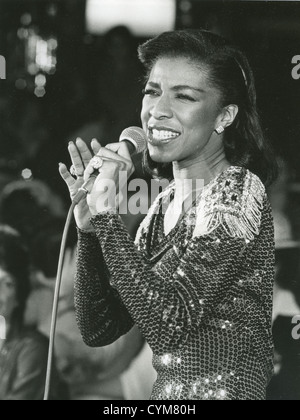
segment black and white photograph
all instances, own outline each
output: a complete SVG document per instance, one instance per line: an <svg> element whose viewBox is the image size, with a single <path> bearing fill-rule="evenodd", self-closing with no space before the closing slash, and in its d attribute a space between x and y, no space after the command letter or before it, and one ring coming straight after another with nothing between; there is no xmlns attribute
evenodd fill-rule
<svg viewBox="0 0 300 420"><path fill-rule="evenodd" d="M0 401L98 401L96 409L99 415L201 415L200 401L300 400L300 1L251 0L0 0Z"/></svg>

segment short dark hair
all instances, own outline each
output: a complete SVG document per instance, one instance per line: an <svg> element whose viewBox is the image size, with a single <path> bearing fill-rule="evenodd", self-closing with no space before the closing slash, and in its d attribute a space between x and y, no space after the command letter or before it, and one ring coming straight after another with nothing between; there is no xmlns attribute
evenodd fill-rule
<svg viewBox="0 0 300 420"><path fill-rule="evenodd" d="M23 317L26 304L30 291L29 268L29 253L27 248L25 245L23 240L18 232L14 229L6 225L0 225L0 267L12 276L15 282L16 288L16 292L18 303L18 307L13 315L13 322L17 323L19 327L23 321Z"/></svg>
<svg viewBox="0 0 300 420"><path fill-rule="evenodd" d="M233 124L226 129L224 136L224 146L227 159L233 165L245 167L260 177L267 186L277 177L277 165L275 156L269 143L264 136L257 109L254 76L245 54L237 47L231 44L219 35L203 30L194 30L190 29L163 33L157 37L145 43L139 47L139 58L146 68L148 77L156 61L163 57L184 57L193 62L197 63L199 67L206 71L208 76L208 83L219 90L221 97L220 109L231 104L239 106L239 112ZM144 160L147 168L158 175L165 177L170 177L170 164L157 164L151 160L148 151L146 151Z"/></svg>

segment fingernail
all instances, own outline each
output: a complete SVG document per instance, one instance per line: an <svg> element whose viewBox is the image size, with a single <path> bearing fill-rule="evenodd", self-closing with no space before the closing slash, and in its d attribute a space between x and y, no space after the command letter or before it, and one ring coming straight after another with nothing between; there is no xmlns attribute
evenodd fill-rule
<svg viewBox="0 0 300 420"><path fill-rule="evenodd" d="M70 146L74 144L73 141L69 141L68 145Z"/></svg>
<svg viewBox="0 0 300 420"><path fill-rule="evenodd" d="M82 138L78 137L77 136L76 142L80 141L81 143L83 141Z"/></svg>
<svg viewBox="0 0 300 420"><path fill-rule="evenodd" d="M61 162L59 162L58 165L60 167L64 164Z"/></svg>

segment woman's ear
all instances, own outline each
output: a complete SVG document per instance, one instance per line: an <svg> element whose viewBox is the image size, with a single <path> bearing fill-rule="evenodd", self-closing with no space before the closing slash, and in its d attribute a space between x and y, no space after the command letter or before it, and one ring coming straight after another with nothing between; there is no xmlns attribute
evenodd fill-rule
<svg viewBox="0 0 300 420"><path fill-rule="evenodd" d="M219 125L221 125L225 128L226 128L232 125L238 115L239 109L237 105L229 105L224 108L222 113L220 117Z"/></svg>

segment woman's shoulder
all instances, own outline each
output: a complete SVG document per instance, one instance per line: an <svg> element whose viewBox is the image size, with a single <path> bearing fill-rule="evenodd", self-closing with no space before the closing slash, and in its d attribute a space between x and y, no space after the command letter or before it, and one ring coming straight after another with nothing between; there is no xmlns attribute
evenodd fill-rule
<svg viewBox="0 0 300 420"><path fill-rule="evenodd" d="M224 206L221 208L230 211L235 211L244 206L245 208L247 205L247 198L251 196L255 197L257 201L262 202L266 195L266 189L260 178L249 170L245 168L237 166L231 166L223 172L204 188L203 195L207 201L215 202L217 207Z"/></svg>
<svg viewBox="0 0 300 420"><path fill-rule="evenodd" d="M211 233L221 226L230 237L236 237L244 239L248 241L254 240L260 232L262 214L267 196L265 187L259 177L254 174L247 169L240 167L232 166L222 173L209 184L205 186L199 203L197 207L197 219L194 233L194 237Z"/></svg>

